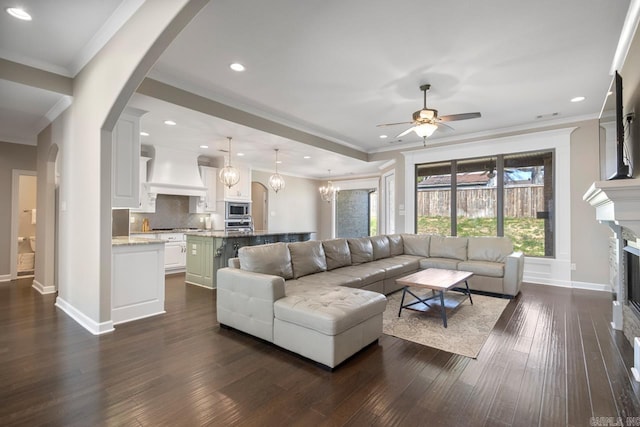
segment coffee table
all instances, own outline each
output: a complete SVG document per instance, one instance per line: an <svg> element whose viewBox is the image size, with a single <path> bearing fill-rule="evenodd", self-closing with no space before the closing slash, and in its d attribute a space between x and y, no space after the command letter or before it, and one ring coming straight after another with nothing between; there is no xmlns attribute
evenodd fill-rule
<svg viewBox="0 0 640 427"><path fill-rule="evenodd" d="M468 284L467 279L474 274L471 272L433 268L429 268L395 280L397 283L403 285L403 292L398 315L399 318L403 308L410 308L418 304L423 304L430 308L429 300L440 299L440 307L442 320L445 328L447 327L447 320L444 299L444 291L453 290L459 291L468 296L471 304L473 305L472 299ZM413 293L409 288L415 288L428 289L432 290L432 295L428 296L420 297ZM405 305L404 301L407 293L417 299ZM456 286L464 282L466 289Z"/></svg>

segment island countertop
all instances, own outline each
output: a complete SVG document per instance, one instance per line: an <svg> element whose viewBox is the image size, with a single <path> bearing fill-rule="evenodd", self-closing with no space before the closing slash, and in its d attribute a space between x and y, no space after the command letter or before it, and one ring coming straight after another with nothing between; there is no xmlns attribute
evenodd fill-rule
<svg viewBox="0 0 640 427"><path fill-rule="evenodd" d="M165 240L140 238L127 236L117 236L112 238L112 246L119 246L140 245L161 244L165 244Z"/></svg>
<svg viewBox="0 0 640 427"><path fill-rule="evenodd" d="M273 236L277 235L298 234L312 234L316 232L308 231L279 231L257 230L249 232L225 231L200 231L186 232L185 234L188 236L214 237L219 238L230 238L253 237Z"/></svg>

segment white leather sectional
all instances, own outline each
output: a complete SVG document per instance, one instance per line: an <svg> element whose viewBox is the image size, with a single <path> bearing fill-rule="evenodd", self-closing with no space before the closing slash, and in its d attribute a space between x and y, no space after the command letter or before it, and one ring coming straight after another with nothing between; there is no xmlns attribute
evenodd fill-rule
<svg viewBox="0 0 640 427"><path fill-rule="evenodd" d="M432 267L471 271L475 274L468 282L472 289L513 296L518 293L522 279L523 257L521 253L513 253L510 239L498 237L446 237L423 235L397 234L361 238L272 244L240 248L239 257L229 260L230 267L218 270L217 303L217 315L219 324L243 331L332 368L379 338L382 333L382 314L387 306L385 295L401 288L394 280L421 269Z"/></svg>

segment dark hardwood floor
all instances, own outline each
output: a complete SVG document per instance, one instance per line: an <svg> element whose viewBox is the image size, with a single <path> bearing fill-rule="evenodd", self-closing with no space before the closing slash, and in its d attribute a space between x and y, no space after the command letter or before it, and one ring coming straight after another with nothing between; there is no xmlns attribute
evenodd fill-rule
<svg viewBox="0 0 640 427"><path fill-rule="evenodd" d="M215 292L184 284L183 274L167 277L166 314L117 326L116 331L96 338L54 307L54 295L41 296L30 287L30 279L0 284L0 425L50 425L79 426L112 425L140 426L177 425L322 426L361 425L525 426L604 425L640 415L640 386L632 380L628 367L632 366L633 350L620 332L610 330L611 298L608 294L525 284L519 297L509 303L476 361L384 335L377 345L369 347L331 373L280 349L233 330L221 330L216 323Z"/></svg>

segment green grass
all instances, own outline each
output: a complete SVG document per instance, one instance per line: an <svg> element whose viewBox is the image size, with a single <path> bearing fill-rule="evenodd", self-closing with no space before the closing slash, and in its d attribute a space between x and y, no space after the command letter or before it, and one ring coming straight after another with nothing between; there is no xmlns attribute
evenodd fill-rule
<svg viewBox="0 0 640 427"><path fill-rule="evenodd" d="M512 240L515 251L521 251L529 256L544 256L544 220L533 218L505 218L504 227L504 234ZM457 220L457 236L493 236L497 235L497 222L495 218L475 218L459 217ZM436 234L446 236L451 235L450 217L430 217L422 216L418 218L418 228L417 232L420 234Z"/></svg>

